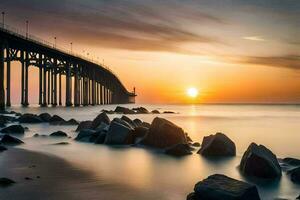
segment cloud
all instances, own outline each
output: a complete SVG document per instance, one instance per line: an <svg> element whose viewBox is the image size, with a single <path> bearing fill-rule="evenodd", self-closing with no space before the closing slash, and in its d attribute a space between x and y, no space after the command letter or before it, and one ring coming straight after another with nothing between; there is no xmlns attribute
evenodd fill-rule
<svg viewBox="0 0 300 200"><path fill-rule="evenodd" d="M267 57L251 56L242 57L240 58L240 62L243 63L257 65L261 65L275 67L285 68L297 70L300 70L300 55L285 55L283 56L271 56Z"/></svg>
<svg viewBox="0 0 300 200"><path fill-rule="evenodd" d="M242 37L243 39L248 40L261 42L266 41L265 39L260 36L245 36L247 37Z"/></svg>

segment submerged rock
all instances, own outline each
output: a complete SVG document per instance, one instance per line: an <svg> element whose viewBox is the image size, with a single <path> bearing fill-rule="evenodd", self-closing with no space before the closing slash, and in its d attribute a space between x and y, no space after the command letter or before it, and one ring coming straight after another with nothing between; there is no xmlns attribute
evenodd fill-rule
<svg viewBox="0 0 300 200"><path fill-rule="evenodd" d="M57 115L54 115L49 119L49 123L53 125L58 125L65 122L65 120L61 117Z"/></svg>
<svg viewBox="0 0 300 200"><path fill-rule="evenodd" d="M48 113L41 113L39 116L40 119L44 122L49 122L51 118L51 115Z"/></svg>
<svg viewBox="0 0 300 200"><path fill-rule="evenodd" d="M0 179L0 187L7 187L12 185L16 183L16 182L8 178L2 177Z"/></svg>
<svg viewBox="0 0 300 200"><path fill-rule="evenodd" d="M80 122L80 123L77 128L76 131L80 131L84 129L91 129L92 125L92 121L84 121Z"/></svg>
<svg viewBox="0 0 300 200"><path fill-rule="evenodd" d="M69 145L71 143L67 142L59 142L57 143L52 144L54 145Z"/></svg>
<svg viewBox="0 0 300 200"><path fill-rule="evenodd" d="M233 179L224 175L219 174L215 174L210 176L202 181L197 183L194 188L194 192L188 195L187 200L260 200L257 188L253 185L248 183Z"/></svg>
<svg viewBox="0 0 300 200"><path fill-rule="evenodd" d="M78 125L79 124L76 120L72 118L72 119L69 120L61 123L60 125Z"/></svg>
<svg viewBox="0 0 300 200"><path fill-rule="evenodd" d="M199 142L194 142L193 144L192 142L192 146L196 147L200 147L201 146Z"/></svg>
<svg viewBox="0 0 300 200"><path fill-rule="evenodd" d="M240 165L240 169L243 174L260 178L269 179L279 178L282 174L280 165L279 164L275 154L274 154L268 149L265 146L252 143L248 148L244 154L241 161Z"/></svg>
<svg viewBox="0 0 300 200"><path fill-rule="evenodd" d="M187 144L177 144L173 146L166 149L165 152L166 154L179 157L179 156L183 156L190 155L192 154L191 147Z"/></svg>
<svg viewBox="0 0 300 200"><path fill-rule="evenodd" d="M52 133L49 135L52 137L68 137L68 136L65 132L61 131L57 131Z"/></svg>
<svg viewBox="0 0 300 200"><path fill-rule="evenodd" d="M287 158L282 159L282 162L286 164L296 166L300 166L300 160L299 159L287 157Z"/></svg>
<svg viewBox="0 0 300 200"><path fill-rule="evenodd" d="M127 114L136 114L136 112L128 108L122 107L121 106L117 106L114 112L118 113Z"/></svg>
<svg viewBox="0 0 300 200"><path fill-rule="evenodd" d="M289 171L288 170L288 174L290 175L291 180L295 183L300 184L300 167L298 167Z"/></svg>
<svg viewBox="0 0 300 200"><path fill-rule="evenodd" d="M142 107L138 107L136 108L131 109L135 111L136 111L137 114L148 114L149 112L146 108Z"/></svg>
<svg viewBox="0 0 300 200"><path fill-rule="evenodd" d="M95 129L102 123L104 123L108 125L110 124L110 120L106 113L104 112L103 112L97 116L92 122L91 127L91 129Z"/></svg>
<svg viewBox="0 0 300 200"><path fill-rule="evenodd" d="M153 114L159 114L161 113L157 110L154 110L150 112Z"/></svg>
<svg viewBox="0 0 300 200"><path fill-rule="evenodd" d="M214 135L212 135L204 137L202 143L200 150L199 149L198 153L204 156L235 156L236 154L236 147L233 141L230 139L225 135L221 133L217 133Z"/></svg>
<svg viewBox="0 0 300 200"><path fill-rule="evenodd" d="M41 118L38 116L34 114L26 113L19 117L19 119L18 119L20 123L41 123L43 122Z"/></svg>
<svg viewBox="0 0 300 200"><path fill-rule="evenodd" d="M1 145L0 146L0 152L8 150L7 149L7 148Z"/></svg>
<svg viewBox="0 0 300 200"><path fill-rule="evenodd" d="M173 146L177 144L187 144L188 142L185 134L182 128L179 127L167 120L162 118L156 117L153 121L148 132L148 133L144 139L142 140L141 144L152 147L159 148L167 148Z"/></svg>
<svg viewBox="0 0 300 200"><path fill-rule="evenodd" d="M6 134L4 135L3 135L1 140L1 144L8 145L16 145L23 144L24 142L17 138Z"/></svg>
<svg viewBox="0 0 300 200"><path fill-rule="evenodd" d="M132 133L131 135L132 130L130 127L126 126L123 124L118 123L117 121L113 120L111 123L105 139L104 144L115 145L122 145L131 144L133 143L132 138Z"/></svg>
<svg viewBox="0 0 300 200"><path fill-rule="evenodd" d="M0 131L0 132L10 134L24 134L25 130L23 126L19 125L11 125L11 126L4 128Z"/></svg>

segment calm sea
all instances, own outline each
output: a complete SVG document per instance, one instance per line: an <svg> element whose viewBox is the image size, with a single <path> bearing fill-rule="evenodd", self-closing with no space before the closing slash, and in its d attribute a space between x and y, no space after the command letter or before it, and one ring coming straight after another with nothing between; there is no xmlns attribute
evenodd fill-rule
<svg viewBox="0 0 300 200"><path fill-rule="evenodd" d="M267 146L279 157L295 157L300 158L300 106L294 105L138 105L122 105L128 107L144 106L149 110L157 109L163 111L175 111L179 114L163 114L159 116L167 119L182 127L191 137L195 141L201 142L204 136L218 132L222 132L226 134L236 143L238 155L234 158L214 160L206 159L197 154L178 159L163 155L140 148L113 148L106 146L75 142L71 139L66 139L72 145L61 146L49 145L57 139L41 138L33 138L32 135L36 133L43 134L49 134L58 129L67 132L70 136L76 137L75 126L50 126L45 124L29 125L30 131L26 133L24 140L26 144L20 147L31 150L53 154L68 161L78 168L90 171L94 174L93 181L102 182L104 187L97 192L111 194L111 199L122 199L126 200L141 199L180 200L185 199L187 194L192 191L195 183L208 176L215 173L221 173L240 180L246 180L240 174L237 168L243 153L252 141ZM116 105L102 106L76 108L66 108L62 107L50 108L31 107L27 108L11 107L14 111L22 112L39 113L46 112L59 115L66 119L74 118L81 121L93 119L103 109L114 109ZM300 186L292 183L284 173L280 181L267 184L258 184L259 191L263 199L286 198L295 199L299 194ZM128 115L132 119L139 118L150 123L156 115ZM89 193L89 198L99 199L99 194L86 189L82 192ZM110 115L111 119L120 115Z"/></svg>

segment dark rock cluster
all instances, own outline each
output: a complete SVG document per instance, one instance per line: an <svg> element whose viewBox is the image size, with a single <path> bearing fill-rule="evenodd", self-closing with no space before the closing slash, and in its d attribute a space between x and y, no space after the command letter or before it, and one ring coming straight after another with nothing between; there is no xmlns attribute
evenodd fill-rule
<svg viewBox="0 0 300 200"><path fill-rule="evenodd" d="M175 114L175 112L171 111L165 111L161 112L158 110L154 110L150 111L143 107L132 108L132 109L120 106L117 106L115 110L101 110L104 112L108 114L140 114Z"/></svg>

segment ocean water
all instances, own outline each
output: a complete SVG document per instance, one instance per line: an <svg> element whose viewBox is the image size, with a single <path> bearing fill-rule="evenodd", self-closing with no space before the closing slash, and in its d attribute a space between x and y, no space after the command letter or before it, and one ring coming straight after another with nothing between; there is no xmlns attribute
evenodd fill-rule
<svg viewBox="0 0 300 200"><path fill-rule="evenodd" d="M218 132L223 132L233 140L237 147L237 156L233 158L221 159L207 159L195 153L193 155L182 158L174 158L141 148L129 147L113 147L77 142L72 139L66 139L36 138L32 137L35 133L48 134L58 130L64 131L74 138L77 134L74 130L77 126L51 126L47 124L25 125L30 128L23 138L26 144L18 147L58 156L66 160L79 169L87 170L93 174L92 182L100 182L103 186L97 191L110 197L109 199L122 199L126 200L139 199L184 200L188 193L192 192L195 184L210 175L217 173L221 173L240 180L244 180L257 185L262 199L269 199L280 198L295 199L300 193L300 185L293 184L284 172L280 180L267 183L263 183L248 179L239 173L238 166L243 153L251 142L262 144L272 150L279 158L288 157L300 158L300 150L299 146L300 136L300 105L294 105L138 105L122 105L126 107L144 106L149 110L157 109L161 111L174 111L178 114L167 114L127 115L132 119L137 118L150 123L157 116L166 118L184 129L191 137L195 141L201 142L203 137ZM41 108L37 106L33 106L26 108L14 107L10 109L19 112L39 113L46 112L59 115L66 119L74 118L78 120L90 120L99 114L102 109L115 109L116 105L106 105L75 108L58 107L54 108ZM88 193L90 199L100 199L98 193L85 188L84 192ZM59 141L67 141L72 144L63 146L50 145ZM108 115L111 119L121 115Z"/></svg>

